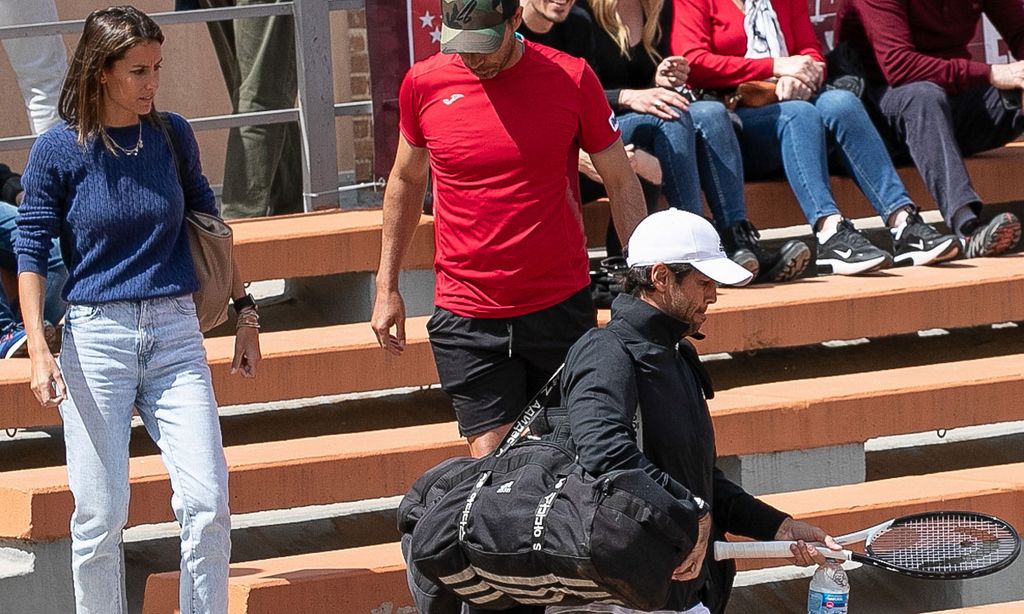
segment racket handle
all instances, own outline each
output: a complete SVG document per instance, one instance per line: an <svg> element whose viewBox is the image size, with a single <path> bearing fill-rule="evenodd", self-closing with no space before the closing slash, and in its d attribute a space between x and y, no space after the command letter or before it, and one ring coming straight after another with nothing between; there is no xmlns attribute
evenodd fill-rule
<svg viewBox="0 0 1024 614"><path fill-rule="evenodd" d="M796 541L735 542L715 541L714 546L714 557L716 561L729 559L791 558L793 554L790 548ZM851 552L846 550L834 551L826 547L815 545L819 552L827 558L843 560L851 559Z"/></svg>

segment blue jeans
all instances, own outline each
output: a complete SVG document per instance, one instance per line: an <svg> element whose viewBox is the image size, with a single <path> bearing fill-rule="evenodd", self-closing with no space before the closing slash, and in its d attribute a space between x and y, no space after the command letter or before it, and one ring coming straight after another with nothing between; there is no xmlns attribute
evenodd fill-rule
<svg viewBox="0 0 1024 614"><path fill-rule="evenodd" d="M65 321L60 366L69 396L60 406L64 427L69 483L76 505L71 519L72 563L77 613L124 614L126 610L122 530L129 517L129 438L133 406L137 409L149 434L159 447L172 487L171 505L181 528L180 609L187 614L224 614L227 610L227 587L230 541L227 471L210 373L192 298L187 297L70 306Z"/></svg>
<svg viewBox="0 0 1024 614"><path fill-rule="evenodd" d="M697 135L697 160L701 184L716 225L722 231L748 218L745 201L743 160L739 141L731 118L723 104L710 101L692 102L689 109Z"/></svg>
<svg viewBox="0 0 1024 614"><path fill-rule="evenodd" d="M662 188L668 202L671 207L701 215L703 211L696 160L695 132L692 120L688 113L676 109L680 117L674 120L666 120L650 114L631 112L617 116L623 142L649 152L658 159L662 170Z"/></svg>
<svg viewBox="0 0 1024 614"><path fill-rule="evenodd" d="M813 226L822 217L840 213L829 184L828 155L830 147L879 215L887 223L891 214L901 207L913 204L897 174L885 145L858 98L846 90L823 91L810 101L788 101L757 108L740 108L735 111L741 124L740 139L747 178L761 179L773 176L783 169L808 222Z"/></svg>
<svg viewBox="0 0 1024 614"><path fill-rule="evenodd" d="M713 217L719 228L726 228L746 219L743 185L742 159L738 142L727 113L722 105L711 102L697 102L691 104L688 112L679 111L680 117L675 120L665 120L649 114L631 112L618 116L623 142L652 153L659 161L662 169L664 195L671 207L702 215L703 211L700 189L704 190Z"/></svg>
<svg viewBox="0 0 1024 614"><path fill-rule="evenodd" d="M44 313L45 320L55 324L64 316L66 304L60 296L68 274L61 257L59 242L54 240L49 255ZM0 200L0 268L17 271L17 262L14 246L18 233L16 223L18 208ZM20 315L13 312L11 302L0 289L0 335L6 332L21 321Z"/></svg>

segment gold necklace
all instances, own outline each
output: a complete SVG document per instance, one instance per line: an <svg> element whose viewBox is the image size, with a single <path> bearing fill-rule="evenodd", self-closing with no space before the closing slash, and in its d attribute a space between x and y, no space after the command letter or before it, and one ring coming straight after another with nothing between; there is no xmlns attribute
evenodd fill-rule
<svg viewBox="0 0 1024 614"><path fill-rule="evenodd" d="M107 137L110 142L115 148L123 153L127 156L136 156L143 147L142 128L142 123L140 119L139 126L139 132L136 144L130 148L125 148L121 146L107 133Z"/></svg>

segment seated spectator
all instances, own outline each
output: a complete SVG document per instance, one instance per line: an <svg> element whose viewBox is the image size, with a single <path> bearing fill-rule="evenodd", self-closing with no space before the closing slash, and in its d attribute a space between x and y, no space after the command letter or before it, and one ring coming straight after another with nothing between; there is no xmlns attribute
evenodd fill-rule
<svg viewBox="0 0 1024 614"><path fill-rule="evenodd" d="M772 177L783 170L806 217L816 234L818 272L861 275L893 265L924 265L954 259L961 249L954 236L943 235L924 222L896 172L886 148L856 95L846 90L823 88L825 66L821 48L811 25L805 0L675 0L671 39L673 52L683 55L691 64L690 85L711 90L733 90L746 81L775 79L775 93L780 101L755 108L739 106L735 111L746 175L756 179ZM830 147L889 228L895 257L873 245L840 211L830 188L828 163ZM717 103L718 113L726 115L726 107Z"/></svg>
<svg viewBox="0 0 1024 614"><path fill-rule="evenodd" d="M585 55L598 75L621 128L624 142L634 146L631 159L645 186L660 185L670 207L703 214L702 187L729 256L762 281L779 282L794 279L804 271L810 259L810 250L800 241L790 241L778 252L770 252L759 245L759 234L747 218L744 199L742 163L738 143L726 116L718 114L712 103L691 103L675 90L686 83L688 68L684 58L666 55L658 22L663 0L620 0L616 3L605 0L592 0L573 8L574 14L539 0L524 0L524 34L547 44L572 43L577 51L591 41L592 51ZM609 245L610 254L618 244ZM653 203L648 199L649 212Z"/></svg>
<svg viewBox="0 0 1024 614"><path fill-rule="evenodd" d="M986 224L979 219L983 203L971 183L962 157L996 148L1018 138L1024 130L1020 101L1024 77L1024 8L1019 0L989 0L985 2L956 2L944 5L940 14L933 3L916 0L846 0L837 15L837 40L848 45L866 81L864 100L884 135L894 147L898 160L909 158L915 164L947 224L962 239L966 258L996 255L1011 249L1020 240L1020 221L1011 213L998 214ZM968 47L977 31L983 12L1003 36L1017 62L991 65L972 60Z"/></svg>
<svg viewBox="0 0 1024 614"><path fill-rule="evenodd" d="M16 223L17 212L23 196L20 175L11 171L8 166L0 163L0 271L13 277L17 274L17 263L13 247L18 235ZM27 357L25 330L17 307L16 282L0 286L0 358ZM66 306L61 294L67 274L60 252L59 243L55 239L51 246L48 261L48 272L44 311L44 318L48 324L43 331L51 345L59 339L54 327L63 317Z"/></svg>

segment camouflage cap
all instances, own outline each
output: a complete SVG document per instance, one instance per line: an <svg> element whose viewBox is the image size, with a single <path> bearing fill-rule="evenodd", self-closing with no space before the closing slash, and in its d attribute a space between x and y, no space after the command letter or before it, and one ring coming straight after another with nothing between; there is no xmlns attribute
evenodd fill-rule
<svg viewBox="0 0 1024 614"><path fill-rule="evenodd" d="M520 5L519 0L442 0L441 5L442 20L441 49L442 53L492 53L500 47L509 20Z"/></svg>

